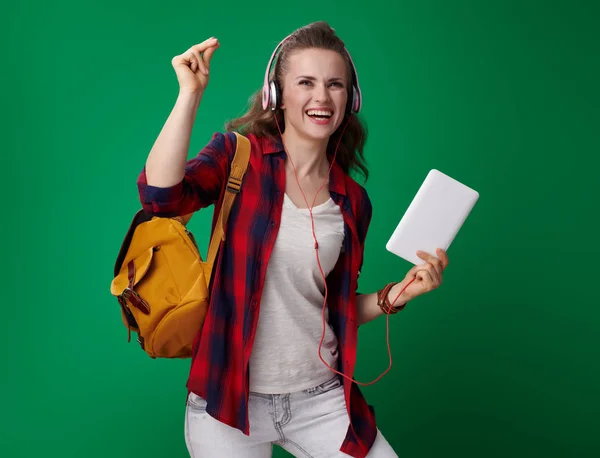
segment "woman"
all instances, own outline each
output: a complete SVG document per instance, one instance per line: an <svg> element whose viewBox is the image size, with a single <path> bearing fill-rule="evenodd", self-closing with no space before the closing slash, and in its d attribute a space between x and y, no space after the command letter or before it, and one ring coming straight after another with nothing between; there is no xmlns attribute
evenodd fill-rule
<svg viewBox="0 0 600 458"><path fill-rule="evenodd" d="M361 155L367 134L356 116L361 104L359 83L349 54L328 24L320 22L301 27L281 43L272 81L268 64L265 88L256 93L248 114L227 124L225 134L217 133L195 158L186 161L193 121L209 79L210 61L220 42L214 37L194 46L171 61L181 87L177 102L150 153L138 182L143 209L161 216L183 215L214 204L217 215L236 144L234 129L250 138L252 147L250 163L229 218L226 240L219 252L212 278L210 303L203 329L195 340L188 389L185 427L186 443L191 457L270 457L275 443L299 457L397 457L376 426L374 414L353 379L358 327L384 314L397 313L408 301L439 286L449 258L441 249L437 257L420 252L424 263L411 269L401 282L391 283L375 294L359 294L356 289L372 207L366 191L348 175L354 168L367 174Z"/></svg>

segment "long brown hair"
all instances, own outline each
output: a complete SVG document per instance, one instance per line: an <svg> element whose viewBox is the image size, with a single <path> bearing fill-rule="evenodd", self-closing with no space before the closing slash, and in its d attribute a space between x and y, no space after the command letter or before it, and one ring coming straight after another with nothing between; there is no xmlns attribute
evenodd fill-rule
<svg viewBox="0 0 600 458"><path fill-rule="evenodd" d="M319 48L338 52L344 59L346 63L348 79L348 98L352 97L351 65L345 50L345 44L335 33L333 29L325 22L319 21L307 25L296 30L282 45L276 60L274 72L276 80L283 92L283 76L287 70L288 59L293 51L311 48ZM338 128L331 136L327 148L327 154L332 156L339 140L339 146L336 157L336 161L348 175L355 169L364 175L366 181L368 177L368 171L364 157L363 152L367 137L367 129L365 123L354 114L347 114ZM244 135L249 133L260 136L276 137L279 133L277 121L283 132L286 129L282 110L263 110L261 88L249 98L249 109L245 114L238 118L228 121L225 125L226 130L231 131L235 130ZM343 135L340 139L343 130Z"/></svg>

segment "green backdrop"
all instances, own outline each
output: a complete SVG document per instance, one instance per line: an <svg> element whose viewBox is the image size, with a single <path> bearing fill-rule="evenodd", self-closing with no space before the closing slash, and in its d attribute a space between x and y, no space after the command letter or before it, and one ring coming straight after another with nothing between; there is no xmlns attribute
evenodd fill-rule
<svg viewBox="0 0 600 458"><path fill-rule="evenodd" d="M357 65L364 96L364 116L370 131L366 154L372 176L366 185L375 206L360 286L365 293L402 278L411 265L384 250L387 240L430 168L437 168L481 192L481 198L449 250L450 263L441 288L417 299L390 322L394 368L378 383L363 389L377 413L379 426L401 457L600 457L599 260L598 236L599 182L599 3L594 1L450 1L436 0L298 3L113 1L99 2L12 2L1 7L3 51L2 77L2 186L3 203L2 348L0 455L4 457L184 457L183 416L188 361L150 360L135 343L127 344L116 300L108 293L114 260L132 215L139 207L135 180L175 100L178 86L170 60L193 44L215 34L222 43L213 60L211 81L196 122L189 156L193 156L228 119L242 113L249 95L260 86L269 56L280 39L299 26L317 20L328 20L345 41ZM370 382L388 367L384 318L360 328L357 379ZM212 208L197 215L190 225L205 247Z"/></svg>

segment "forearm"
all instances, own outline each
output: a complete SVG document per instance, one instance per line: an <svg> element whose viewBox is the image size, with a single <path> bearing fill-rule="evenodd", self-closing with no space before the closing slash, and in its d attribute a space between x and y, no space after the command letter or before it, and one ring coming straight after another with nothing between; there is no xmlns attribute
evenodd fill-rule
<svg viewBox="0 0 600 458"><path fill-rule="evenodd" d="M146 171L147 183L152 186L161 187L170 187L180 182L184 176L191 135L193 126L201 99L201 94L189 92L180 92L173 108L150 152L146 162Z"/></svg>
<svg viewBox="0 0 600 458"><path fill-rule="evenodd" d="M358 295L356 300L357 308L357 321L359 326L371 321L384 314L382 310L377 303L377 292L374 293ZM403 281L393 286L388 293L389 302L396 307L408 302L409 298L405 297L404 293L394 302L394 300L405 286L407 282Z"/></svg>

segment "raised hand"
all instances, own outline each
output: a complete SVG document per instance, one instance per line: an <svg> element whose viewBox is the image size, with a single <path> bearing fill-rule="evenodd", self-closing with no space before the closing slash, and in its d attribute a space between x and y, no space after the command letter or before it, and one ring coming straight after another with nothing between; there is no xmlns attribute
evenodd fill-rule
<svg viewBox="0 0 600 458"><path fill-rule="evenodd" d="M201 95L205 90L208 84L210 63L213 54L220 45L216 38L212 37L202 42L193 46L183 53L174 57L171 63L176 73L181 91L189 92Z"/></svg>

